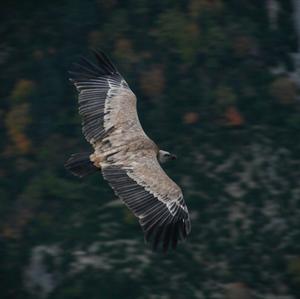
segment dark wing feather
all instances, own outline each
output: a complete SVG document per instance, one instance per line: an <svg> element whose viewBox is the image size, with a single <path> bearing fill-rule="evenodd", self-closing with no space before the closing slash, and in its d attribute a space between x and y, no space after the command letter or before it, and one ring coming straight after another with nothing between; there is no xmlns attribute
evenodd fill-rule
<svg viewBox="0 0 300 299"><path fill-rule="evenodd" d="M161 201L160 199L142 186L138 184L135 180L130 177L131 169L124 169L119 166L112 165L103 167L102 171L103 175L118 196L138 218L144 232L146 241L151 241L155 250L162 244L162 250L167 251L170 247L175 248L179 239L185 239L190 231L190 218L182 197L177 200L173 202L178 207L167 206L166 202ZM169 210L171 209L173 213Z"/></svg>
<svg viewBox="0 0 300 299"><path fill-rule="evenodd" d="M79 63L74 63L71 71L69 72L71 76L70 80L75 86L79 92L79 113L82 118L82 131L87 140L92 144L99 140L103 139L107 134L107 130L104 125L104 118L107 112L105 112L105 107L106 101L110 101L109 92L112 88L125 88L129 90L129 88L126 82L106 55L102 52L94 51L98 63L96 64L82 57Z"/></svg>

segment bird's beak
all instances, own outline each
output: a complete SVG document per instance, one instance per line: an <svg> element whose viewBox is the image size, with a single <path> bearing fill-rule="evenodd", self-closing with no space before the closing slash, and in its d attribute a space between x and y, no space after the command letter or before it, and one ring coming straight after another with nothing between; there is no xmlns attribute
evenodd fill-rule
<svg viewBox="0 0 300 299"><path fill-rule="evenodd" d="M176 155L172 155L171 158L171 160L176 160L177 158L177 156Z"/></svg>

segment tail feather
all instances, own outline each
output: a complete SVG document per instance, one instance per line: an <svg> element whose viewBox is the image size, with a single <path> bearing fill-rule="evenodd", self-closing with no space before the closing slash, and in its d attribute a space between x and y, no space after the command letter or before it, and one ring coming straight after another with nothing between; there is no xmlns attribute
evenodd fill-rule
<svg viewBox="0 0 300 299"><path fill-rule="evenodd" d="M87 152L83 152L85 153L78 153L72 154L70 158L65 162L65 168L71 172L72 174L81 178L93 173L99 170L90 160L89 157L91 153Z"/></svg>

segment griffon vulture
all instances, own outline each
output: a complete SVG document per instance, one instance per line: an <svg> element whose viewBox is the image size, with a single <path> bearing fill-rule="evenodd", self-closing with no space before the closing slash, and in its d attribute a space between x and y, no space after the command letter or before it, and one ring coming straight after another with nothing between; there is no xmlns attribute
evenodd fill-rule
<svg viewBox="0 0 300 299"><path fill-rule="evenodd" d="M124 79L106 55L102 52L94 51L98 63L91 62L83 57L79 64L74 64L70 80L75 86L78 92L79 112L82 118L82 132L86 139L92 146L94 151L90 153L79 153L71 155L65 166L74 175L83 177L96 171L100 171L115 193L134 214L138 219L145 235L145 240L152 243L155 250L160 245L165 252L171 247L175 248L179 240L185 239L190 232L191 228L189 213L183 198L182 190L175 182L171 180L161 167L160 163L175 159L175 156L166 151L160 150L156 144L145 134L138 117L136 105L137 98Z"/></svg>

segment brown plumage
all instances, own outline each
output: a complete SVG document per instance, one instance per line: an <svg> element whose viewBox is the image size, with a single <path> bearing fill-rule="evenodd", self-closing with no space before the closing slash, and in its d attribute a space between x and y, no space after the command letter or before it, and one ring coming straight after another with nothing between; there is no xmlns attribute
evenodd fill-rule
<svg viewBox="0 0 300 299"><path fill-rule="evenodd" d="M67 161L66 166L73 174L83 177L97 169L101 169L102 174L117 195L134 214L139 220L145 234L145 239L152 242L155 249L160 244L165 251L170 247L176 248L178 240L186 238L190 231L191 227L189 214L183 198L182 192L176 183L172 181L160 166L158 159L161 155L170 154L160 150L157 146L144 132L139 120L136 107L136 97L126 82L108 58L101 52L95 52L97 65L83 58L79 64L75 64L71 73L71 81L79 91L79 113L82 118L82 131L87 141L92 145L94 152L89 154L75 154Z"/></svg>

